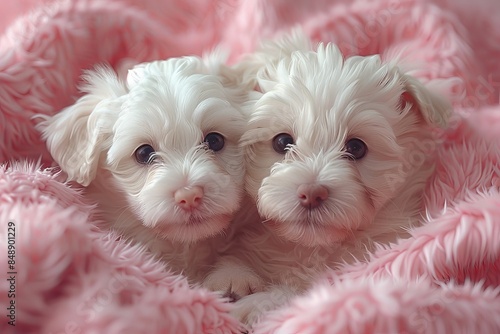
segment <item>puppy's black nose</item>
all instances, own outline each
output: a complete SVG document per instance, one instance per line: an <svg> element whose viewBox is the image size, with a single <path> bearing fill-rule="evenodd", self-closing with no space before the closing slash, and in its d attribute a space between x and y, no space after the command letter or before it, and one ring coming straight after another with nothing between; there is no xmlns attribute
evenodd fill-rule
<svg viewBox="0 0 500 334"><path fill-rule="evenodd" d="M324 201L328 198L329 194L328 189L322 185L314 184L303 184L298 187L297 191L297 195L300 203L304 208L312 209L317 207Z"/></svg>

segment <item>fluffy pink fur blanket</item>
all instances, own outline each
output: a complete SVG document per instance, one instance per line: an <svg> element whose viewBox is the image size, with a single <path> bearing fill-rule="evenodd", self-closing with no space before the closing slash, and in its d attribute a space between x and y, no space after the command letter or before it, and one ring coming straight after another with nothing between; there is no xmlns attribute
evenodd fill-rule
<svg viewBox="0 0 500 334"><path fill-rule="evenodd" d="M0 163L5 163L0 172L0 262L3 274L0 284L1 333L236 333L240 326L228 313L230 306L203 289L189 287L183 278L172 275L140 248L124 244L116 235L93 229L92 208L77 190L61 182L57 174L28 162L40 159L45 167L53 163L31 120L36 113L54 114L77 97L76 85L82 70L102 61L118 67L130 60L143 61L189 54L199 54L220 42L232 48L233 62L244 52L252 51L261 38L272 36L299 23L316 40L335 41L347 55L381 53L386 58L401 52L424 69L414 73L424 80L457 77L462 80L451 89L455 103L455 112L449 129L440 134L437 169L426 190L425 225L414 230L410 239L380 250L366 263L359 263L331 272L307 294L296 299L289 307L269 313L253 331L261 333L500 333L500 112L499 99L500 77L500 2L493 0L477 2L442 0L369 1L331 0L254 0L141 0L95 0L53 1L25 0L26 8L11 7L24 2L3 1L0 5L0 13L15 15L17 9L33 9L11 23L0 40ZM9 221L15 225L15 264L8 257ZM9 296L11 272L15 272L15 298ZM15 304L15 327L8 324L10 312L12 300ZM425 147L416 147L416 159L407 163L418 163L418 154L425 154ZM3 22L10 22L15 17L7 16Z"/></svg>

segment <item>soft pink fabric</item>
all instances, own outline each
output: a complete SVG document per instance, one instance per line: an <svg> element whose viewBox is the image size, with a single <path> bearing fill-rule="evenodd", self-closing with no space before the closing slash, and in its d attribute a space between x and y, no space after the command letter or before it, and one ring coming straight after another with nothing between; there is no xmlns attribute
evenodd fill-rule
<svg viewBox="0 0 500 334"><path fill-rule="evenodd" d="M231 333L237 331L240 325L228 315L229 305L218 299L214 294L202 289L190 289L185 279L168 273L163 264L155 260L141 248L123 243L116 234L98 231L92 224L92 207L85 203L80 193L58 180L59 176L48 170L41 172L37 166L22 163L0 168L0 219L2 223L0 249L5 256L0 257L0 266L5 273L8 267L7 248L7 222L15 222L16 252L16 327L9 326L4 318L0 324L0 333ZM0 305L4 311L10 301L7 293L10 287L5 278L0 283Z"/></svg>
<svg viewBox="0 0 500 334"><path fill-rule="evenodd" d="M299 24L316 40L337 42L346 54L364 54L381 53L387 60L399 55L417 66L413 73L425 81L432 79L461 78L450 87L456 109L450 127L440 134L438 166L426 190L425 209L427 224L412 231L412 237L380 250L366 263L359 263L326 273L327 278L286 308L269 313L255 328L255 333L500 333L500 141L500 64L500 2L493 0L474 2L463 0L356 0L268 0L242 1L234 0L75 0L19 1L19 7L13 7L12 1L0 2L3 25L38 4L42 5L13 22L0 39L0 163L16 160L35 161L50 165L52 160L34 127L36 113L52 115L77 98L76 85L82 70L102 61L117 67L129 61L142 61L203 52L220 43L230 48L233 63L245 52L252 51L261 38L273 36ZM7 221L15 221L17 231L17 327L9 327L4 319L0 324L0 332L79 333L227 333L237 331L238 323L227 314L228 305L203 289L189 288L183 278L174 276L141 249L123 243L118 236L94 229L91 207L76 190L60 181L57 174L22 161L0 169L0 253L7 254ZM0 280L0 309L7 308L7 280ZM1 268L7 268L7 256L1 256Z"/></svg>

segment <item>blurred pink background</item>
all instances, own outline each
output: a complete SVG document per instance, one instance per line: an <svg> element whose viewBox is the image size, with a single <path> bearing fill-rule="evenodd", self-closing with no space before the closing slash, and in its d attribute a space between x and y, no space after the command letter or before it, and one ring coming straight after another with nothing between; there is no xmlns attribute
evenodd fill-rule
<svg viewBox="0 0 500 334"><path fill-rule="evenodd" d="M53 2L55 0L17 0L15 1L6 1L1 5L2 11L1 10L0 29L0 33L3 33L7 26L13 22L15 18L27 12L34 7L41 4Z"/></svg>

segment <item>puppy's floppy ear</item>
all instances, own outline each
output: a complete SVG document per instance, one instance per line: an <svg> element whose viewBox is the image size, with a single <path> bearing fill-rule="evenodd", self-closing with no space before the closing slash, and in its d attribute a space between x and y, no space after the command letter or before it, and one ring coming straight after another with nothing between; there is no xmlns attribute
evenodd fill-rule
<svg viewBox="0 0 500 334"><path fill-rule="evenodd" d="M64 109L53 117L44 117L44 120L37 125L37 129L42 132L42 137L46 142L51 155L68 177L68 181L75 181L85 186L89 185L95 176L101 154L111 145L112 128L117 118L121 101L117 98L128 93L123 82L119 81L117 75L111 68L101 67L93 71L88 71L83 77L86 82L80 89L85 94L72 105Z"/></svg>
<svg viewBox="0 0 500 334"><path fill-rule="evenodd" d="M412 108L416 108L422 116L426 123L433 126L445 127L451 114L452 106L450 101L443 95L441 95L437 92L428 88L415 78L409 75L403 75L404 91L401 96L401 104L403 108L408 104L412 104Z"/></svg>

